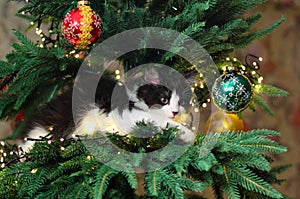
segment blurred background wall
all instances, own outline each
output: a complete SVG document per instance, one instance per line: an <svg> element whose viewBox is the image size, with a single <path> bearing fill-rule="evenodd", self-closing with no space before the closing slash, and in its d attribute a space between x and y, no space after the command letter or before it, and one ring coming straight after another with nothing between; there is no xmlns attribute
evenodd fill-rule
<svg viewBox="0 0 300 199"><path fill-rule="evenodd" d="M25 30L29 23L15 16L18 9L22 7L23 3L13 2L9 2L5 0L3 1L4 0L0 1L0 58L1 60L5 59L5 55L12 50L11 43L16 40L12 32L13 28L14 29L22 31ZM0 121L0 138L8 136L11 132L13 127L14 127L14 121L12 120L8 122L4 121ZM28 33L31 34L33 33Z"/></svg>
<svg viewBox="0 0 300 199"><path fill-rule="evenodd" d="M282 15L286 15L286 20L278 29L263 40L257 41L247 48L242 51L245 53L252 53L259 56L263 56L264 60L261 65L261 72L264 77L264 83L270 84L285 89L291 93L287 98L266 98L274 113L274 116L270 116L266 113L262 111L253 112L247 111L245 117L245 121L249 128L266 128L275 130L281 132L282 136L278 141L288 147L288 152L275 157L276 164L281 164L292 163L293 167L283 174L281 177L286 178L288 181L277 188L292 198L300 199L300 110L300 94L299 90L300 86L300 0L278 0L276 1L270 1L262 5L252 12L261 12L263 17L256 27L258 28L265 27L273 21L279 19Z"/></svg>
<svg viewBox="0 0 300 199"><path fill-rule="evenodd" d="M250 13L262 12L263 17L255 28L261 28L267 26L285 14L287 20L273 33L263 40L257 41L245 49L236 53L237 55L241 56L251 53L264 58L262 63L260 72L264 77L264 83L273 85L285 89L290 92L290 96L286 98L266 98L276 115L270 116L261 110L257 110L257 112L245 111L245 115L244 119L247 125L248 129L263 128L273 129L282 133L282 137L278 141L289 148L287 153L274 157L276 164L281 164L292 163L293 167L279 177L287 178L287 182L283 184L278 189L292 198L296 199L300 199L300 104L300 94L299 90L300 84L300 0L270 0ZM29 23L15 16L16 11L23 5L15 1L7 3L6 1L0 1L0 59L5 59L5 55L12 50L10 43L16 40L12 33L13 28L24 32ZM0 137L8 136L14 123L0 122ZM31 31L25 34L32 38L36 37Z"/></svg>

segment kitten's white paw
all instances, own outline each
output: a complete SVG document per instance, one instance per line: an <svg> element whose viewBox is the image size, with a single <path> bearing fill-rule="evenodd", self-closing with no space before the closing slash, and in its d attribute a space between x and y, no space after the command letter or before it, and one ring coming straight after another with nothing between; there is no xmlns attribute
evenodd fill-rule
<svg viewBox="0 0 300 199"><path fill-rule="evenodd" d="M188 129L184 127L186 129L181 129L182 131L182 133L179 137L181 140L187 143L191 143L191 145L194 141L195 136L193 132Z"/></svg>
<svg viewBox="0 0 300 199"><path fill-rule="evenodd" d="M179 132L181 133L179 137L181 140L187 143L191 143L191 145L194 141L195 135L191 130L177 122L173 120L168 120L167 123L178 128Z"/></svg>

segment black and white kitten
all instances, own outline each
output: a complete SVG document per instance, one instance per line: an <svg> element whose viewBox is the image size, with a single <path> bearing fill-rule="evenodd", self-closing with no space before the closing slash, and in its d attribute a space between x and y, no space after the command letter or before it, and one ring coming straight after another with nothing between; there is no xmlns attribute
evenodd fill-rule
<svg viewBox="0 0 300 199"><path fill-rule="evenodd" d="M79 120L75 123L73 119L72 98L72 88L58 96L53 100L40 108L36 114L27 121L26 130L28 138L39 138L49 135L54 138L59 138L77 135L82 136L91 135L97 132L109 132L113 133L117 132L129 134L138 121L149 121L160 127L166 127L166 125L176 126L182 133L179 138L185 142L192 142L194 138L194 133L185 126L175 121L174 118L179 115L184 113L186 109L183 105L188 105L191 96L185 92L176 90L176 86L172 89L154 82L150 82L137 87L134 91L129 91L125 85L106 77L102 77L99 82L95 96L95 104L85 104L84 96L90 95L88 87L83 92L82 102L82 106L77 110L81 116ZM32 147L33 142L27 141L20 144L24 151ZM113 94L117 89L117 95L112 99Z"/></svg>

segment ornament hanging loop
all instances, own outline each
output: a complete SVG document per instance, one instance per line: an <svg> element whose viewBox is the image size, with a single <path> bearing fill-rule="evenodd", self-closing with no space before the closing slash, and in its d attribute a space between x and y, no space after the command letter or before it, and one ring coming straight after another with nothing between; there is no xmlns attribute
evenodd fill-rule
<svg viewBox="0 0 300 199"><path fill-rule="evenodd" d="M246 66L247 66L253 70L257 70L256 71L260 69L260 67L259 60L260 62L262 58L252 54L247 54L245 58L245 62ZM254 60L256 61L253 61Z"/></svg>
<svg viewBox="0 0 300 199"><path fill-rule="evenodd" d="M77 2L77 6L88 5L90 5L90 2L87 0L81 0Z"/></svg>

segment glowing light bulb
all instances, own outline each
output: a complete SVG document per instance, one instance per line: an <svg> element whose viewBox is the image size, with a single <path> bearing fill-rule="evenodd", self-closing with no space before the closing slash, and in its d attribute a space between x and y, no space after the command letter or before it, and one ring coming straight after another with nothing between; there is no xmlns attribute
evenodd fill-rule
<svg viewBox="0 0 300 199"><path fill-rule="evenodd" d="M263 79L263 77L259 77L258 79L258 83L262 83Z"/></svg>
<svg viewBox="0 0 300 199"><path fill-rule="evenodd" d="M42 30L38 28L36 28L36 34L41 36Z"/></svg>
<svg viewBox="0 0 300 199"><path fill-rule="evenodd" d="M258 90L262 89L261 88L261 85L259 84L257 85L255 85L255 89Z"/></svg>

